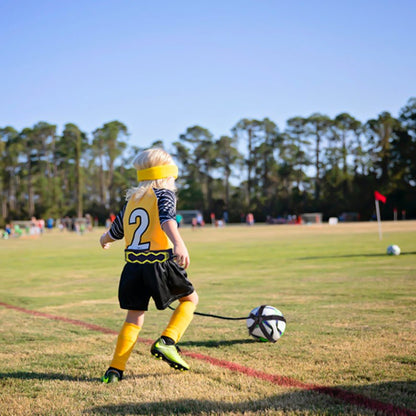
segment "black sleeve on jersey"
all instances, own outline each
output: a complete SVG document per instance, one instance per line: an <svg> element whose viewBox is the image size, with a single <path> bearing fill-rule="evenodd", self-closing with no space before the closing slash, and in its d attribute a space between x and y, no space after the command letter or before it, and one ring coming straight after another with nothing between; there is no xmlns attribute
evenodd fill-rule
<svg viewBox="0 0 416 416"><path fill-rule="evenodd" d="M123 238L124 236L123 218L127 203L124 206L118 214L115 219L109 231L109 236L115 240L119 240Z"/></svg>
<svg viewBox="0 0 416 416"><path fill-rule="evenodd" d="M158 202L160 225L169 220L176 220L176 198L174 192L170 190L164 189L159 189L153 188L156 195Z"/></svg>

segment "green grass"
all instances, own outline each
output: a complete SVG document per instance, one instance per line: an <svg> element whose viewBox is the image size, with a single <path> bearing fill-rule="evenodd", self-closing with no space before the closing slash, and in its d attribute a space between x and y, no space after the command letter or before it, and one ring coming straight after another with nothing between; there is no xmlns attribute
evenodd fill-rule
<svg viewBox="0 0 416 416"><path fill-rule="evenodd" d="M251 309L261 304L271 304L283 312L288 323L284 336L275 344L259 343L248 337L245 321L228 321L196 316L181 342L184 349L232 362L268 373L292 378L307 383L336 387L401 407L416 410L416 222L383 223L383 240L379 241L376 223L305 226L231 226L223 229L181 230L191 254L190 278L200 295L199 311L229 316L247 316ZM182 414L195 415L227 414L264 415L375 415L375 411L351 405L318 393L269 383L190 358L191 372L177 374L164 364L152 358L147 344L139 342L129 362L125 380L114 386L101 385L99 379L111 359L116 336L102 334L77 326L0 307L0 413L7 415L149 414L160 415ZM110 250L103 251L97 242L102 229L82 236L55 231L40 238L0 240L0 302L46 313L92 323L118 331L124 318L117 301L117 285L123 261L123 243L114 243ZM165 327L171 311L158 311L151 304L141 335L141 339L155 339ZM395 243L401 247L403 255L390 257L385 254L387 245Z"/></svg>

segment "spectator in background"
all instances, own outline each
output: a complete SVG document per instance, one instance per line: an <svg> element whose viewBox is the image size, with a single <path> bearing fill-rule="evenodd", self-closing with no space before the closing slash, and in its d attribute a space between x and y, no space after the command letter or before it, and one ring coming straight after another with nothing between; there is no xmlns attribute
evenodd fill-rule
<svg viewBox="0 0 416 416"><path fill-rule="evenodd" d="M254 216L251 212L249 213L248 213L246 217L246 221L247 225L248 225L252 226L254 223Z"/></svg>
<svg viewBox="0 0 416 416"><path fill-rule="evenodd" d="M197 220L197 225L198 227L202 227L204 224L204 222L203 217L201 213L198 213L196 218Z"/></svg>
<svg viewBox="0 0 416 416"><path fill-rule="evenodd" d="M215 226L216 225L216 221L215 214L214 212L211 212L210 217L211 222L212 226Z"/></svg>
<svg viewBox="0 0 416 416"><path fill-rule="evenodd" d="M38 225L40 234L43 234L45 227L45 220L43 219L39 219L38 221Z"/></svg>
<svg viewBox="0 0 416 416"><path fill-rule="evenodd" d="M53 218L48 218L46 222L46 227L49 231L52 230L53 226L54 226L54 222Z"/></svg>

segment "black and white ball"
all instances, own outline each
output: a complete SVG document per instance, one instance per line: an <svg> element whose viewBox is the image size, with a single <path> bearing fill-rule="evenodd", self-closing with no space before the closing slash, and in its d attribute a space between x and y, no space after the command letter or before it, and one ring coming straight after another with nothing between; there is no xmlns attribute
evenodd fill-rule
<svg viewBox="0 0 416 416"><path fill-rule="evenodd" d="M387 248L387 254L390 255L400 255L400 253L401 251L399 246L395 245L389 245Z"/></svg>
<svg viewBox="0 0 416 416"><path fill-rule="evenodd" d="M259 340L265 342L276 342L283 334L286 328L286 321L281 311L272 306L262 305L253 309L246 321L249 334L250 335Z"/></svg>

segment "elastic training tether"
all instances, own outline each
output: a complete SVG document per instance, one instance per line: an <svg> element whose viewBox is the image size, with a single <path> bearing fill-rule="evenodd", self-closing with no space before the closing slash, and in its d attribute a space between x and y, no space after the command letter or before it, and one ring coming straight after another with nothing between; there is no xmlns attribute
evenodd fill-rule
<svg viewBox="0 0 416 416"><path fill-rule="evenodd" d="M226 320L244 320L249 318L247 317L227 317L218 315L202 313L203 312L194 312L195 315L203 316L207 317L211 317ZM168 306L171 310L175 310L175 308Z"/></svg>

